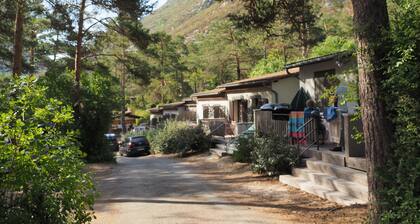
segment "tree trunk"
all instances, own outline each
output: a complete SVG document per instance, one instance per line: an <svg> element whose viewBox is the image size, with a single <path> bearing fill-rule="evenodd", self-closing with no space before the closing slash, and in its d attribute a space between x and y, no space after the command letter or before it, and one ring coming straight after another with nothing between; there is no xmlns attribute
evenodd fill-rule
<svg viewBox="0 0 420 224"><path fill-rule="evenodd" d="M75 109L76 113L78 113L80 109L80 82L81 68L82 48L84 32L84 16L86 4L86 0L81 0L80 5L78 23L77 43L76 47L75 58L75 63L74 67L75 73Z"/></svg>
<svg viewBox="0 0 420 224"><path fill-rule="evenodd" d="M241 80L242 76L241 75L241 63L240 58L238 53L237 52L235 56L236 62L236 68L237 76L237 80Z"/></svg>
<svg viewBox="0 0 420 224"><path fill-rule="evenodd" d="M124 135L127 131L127 128L125 122L125 116L126 106L125 95L126 79L125 72L122 68L123 67L121 64L121 69L120 70L121 74L121 78L120 82L121 88L122 101L121 108L121 123L122 133L124 133Z"/></svg>
<svg viewBox="0 0 420 224"><path fill-rule="evenodd" d="M385 78L384 71L384 60L388 51L389 44L386 37L389 29L389 19L385 0L352 0L354 12L354 25L358 48L359 91L362 111L363 131L366 151L369 197L369 218L371 223L379 223L382 211L381 196L379 193L383 188L383 183L376 172L385 166L386 160L390 147L392 124L387 120L384 103L382 97L384 95L381 91L381 82Z"/></svg>
<svg viewBox="0 0 420 224"><path fill-rule="evenodd" d="M23 34L24 12L24 2L21 0L17 1L16 2L16 14L15 21L14 42L13 64L13 66L12 71L14 75L15 76L19 76L22 72L22 63L23 57L22 59L23 45Z"/></svg>
<svg viewBox="0 0 420 224"><path fill-rule="evenodd" d="M37 46L32 46L31 45L29 54L30 56L30 64L31 66L35 66L35 47ZM31 37L32 41L36 42L36 33L33 29L31 32Z"/></svg>
<svg viewBox="0 0 420 224"><path fill-rule="evenodd" d="M304 58L307 58L309 54L309 46L308 42L309 36L307 25L308 24L303 23L302 25L301 23L301 28L299 34L300 45L301 53Z"/></svg>

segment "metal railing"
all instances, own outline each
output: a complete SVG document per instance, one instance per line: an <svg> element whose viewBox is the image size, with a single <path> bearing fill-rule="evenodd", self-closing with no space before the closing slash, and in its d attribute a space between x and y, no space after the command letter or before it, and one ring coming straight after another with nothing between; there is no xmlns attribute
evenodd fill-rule
<svg viewBox="0 0 420 224"><path fill-rule="evenodd" d="M217 131L223 127L224 128L225 127L225 123L222 123L214 129L210 131L211 132L207 135L210 136L212 136L215 132L216 134L216 130Z"/></svg>
<svg viewBox="0 0 420 224"><path fill-rule="evenodd" d="M315 145L316 145L318 152L320 146L319 141L318 130L318 126L317 122L315 118L310 118L309 120L305 122L302 126L298 127L296 131L294 131L298 133L304 130L304 134L305 135L301 136L292 137L292 144L296 144L297 145L297 149L300 153L300 157L301 156L308 150ZM301 150L302 147L304 147L302 151ZM309 141L307 140L313 140L311 141L307 142Z"/></svg>

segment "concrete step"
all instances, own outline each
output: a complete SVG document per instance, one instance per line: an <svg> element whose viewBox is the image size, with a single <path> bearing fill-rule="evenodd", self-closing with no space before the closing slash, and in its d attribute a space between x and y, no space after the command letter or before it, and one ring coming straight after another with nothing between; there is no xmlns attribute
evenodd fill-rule
<svg viewBox="0 0 420 224"><path fill-rule="evenodd" d="M216 144L216 148L223 150L227 151L226 150L226 144Z"/></svg>
<svg viewBox="0 0 420 224"><path fill-rule="evenodd" d="M296 177L289 175L280 175L279 179L281 183L286 184L299 189L308 193L316 195L320 197L334 202L338 204L347 206L357 204L366 204L367 202L338 191L333 191L329 189L302 178Z"/></svg>
<svg viewBox="0 0 420 224"><path fill-rule="evenodd" d="M363 171L367 171L367 169L366 158L356 157L347 157L346 160L346 166L351 168Z"/></svg>
<svg viewBox="0 0 420 224"><path fill-rule="evenodd" d="M236 145L232 143L228 143L226 146L226 151L229 155L233 155L234 151L237 151Z"/></svg>
<svg viewBox="0 0 420 224"><path fill-rule="evenodd" d="M323 173L305 168L294 168L292 171L293 176L308 180L314 183L333 191L338 191L354 197L368 202L368 187L357 183L352 182Z"/></svg>
<svg viewBox="0 0 420 224"><path fill-rule="evenodd" d="M210 151L210 153L219 157L223 157L228 155L228 153L224 150L217 148L212 148L208 151Z"/></svg>
<svg viewBox="0 0 420 224"><path fill-rule="evenodd" d="M226 139L224 137L218 136L212 136L211 139L212 137L212 142L216 143L217 144L224 144L226 143Z"/></svg>
<svg viewBox="0 0 420 224"><path fill-rule="evenodd" d="M345 156L344 152L335 152L327 150L321 152L322 154L322 158L321 160L327 163L328 163L344 167L346 166L345 160Z"/></svg>
<svg viewBox="0 0 420 224"><path fill-rule="evenodd" d="M366 172L361 171L345 167L335 165L321 161L311 160L306 160L306 162L307 168L316 171L340 178L348 181L360 184L364 186L368 186L367 181L367 176Z"/></svg>

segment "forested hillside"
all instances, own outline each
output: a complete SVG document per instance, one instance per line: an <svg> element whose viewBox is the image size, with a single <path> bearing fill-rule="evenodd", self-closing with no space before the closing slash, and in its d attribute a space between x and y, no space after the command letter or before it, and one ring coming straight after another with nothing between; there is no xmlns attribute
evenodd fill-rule
<svg viewBox="0 0 420 224"><path fill-rule="evenodd" d="M158 103L174 102L195 92L213 88L223 83L252 76L257 76L278 71L283 69L284 64L298 59L326 54L337 51L354 49L351 14L352 15L350 0L317 0L311 1L302 9L290 5L290 11L302 10L293 15L287 14L274 20L270 27L254 27L250 25L240 23L240 17L247 13L246 5L247 1L235 1L169 0L164 6L146 17L142 21L145 27L150 29L151 33L161 32L155 35L157 42L149 45L149 49L155 51L156 58L146 56L150 70L148 70L148 81L139 87L132 88L138 95L141 88L144 93L142 105L154 105ZM296 30L301 24L290 22L298 20L301 12L308 17L308 30ZM304 41L300 37L300 33L309 34Z"/></svg>
<svg viewBox="0 0 420 224"><path fill-rule="evenodd" d="M241 5L238 1L234 2L229 1L221 3L213 0L168 0L167 3L150 15L145 17L143 21L144 26L154 32L165 32L172 35L179 35L189 37L193 37L198 33L206 30L211 22L225 18L230 13L235 13L241 9Z"/></svg>

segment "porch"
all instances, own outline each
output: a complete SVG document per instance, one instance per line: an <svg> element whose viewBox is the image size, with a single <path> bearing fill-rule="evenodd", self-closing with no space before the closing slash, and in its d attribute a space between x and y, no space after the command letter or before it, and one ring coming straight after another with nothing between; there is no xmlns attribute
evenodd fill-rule
<svg viewBox="0 0 420 224"><path fill-rule="evenodd" d="M288 185L337 203L342 205L365 204L368 200L368 193L366 167L366 161L362 145L358 145L351 137L351 131L355 128L360 128L360 122L351 121L351 116L347 114L339 114L336 119L325 125L327 135L324 136L325 144L320 144L317 128L318 123L313 119L305 119L302 112L292 112L287 120L283 120L275 119L275 114L270 111L261 111L255 110L255 117L256 131L263 134L270 133L279 136L284 136L288 138L290 143L296 145L302 158L300 166L293 168L291 175L280 175L279 182Z"/></svg>

